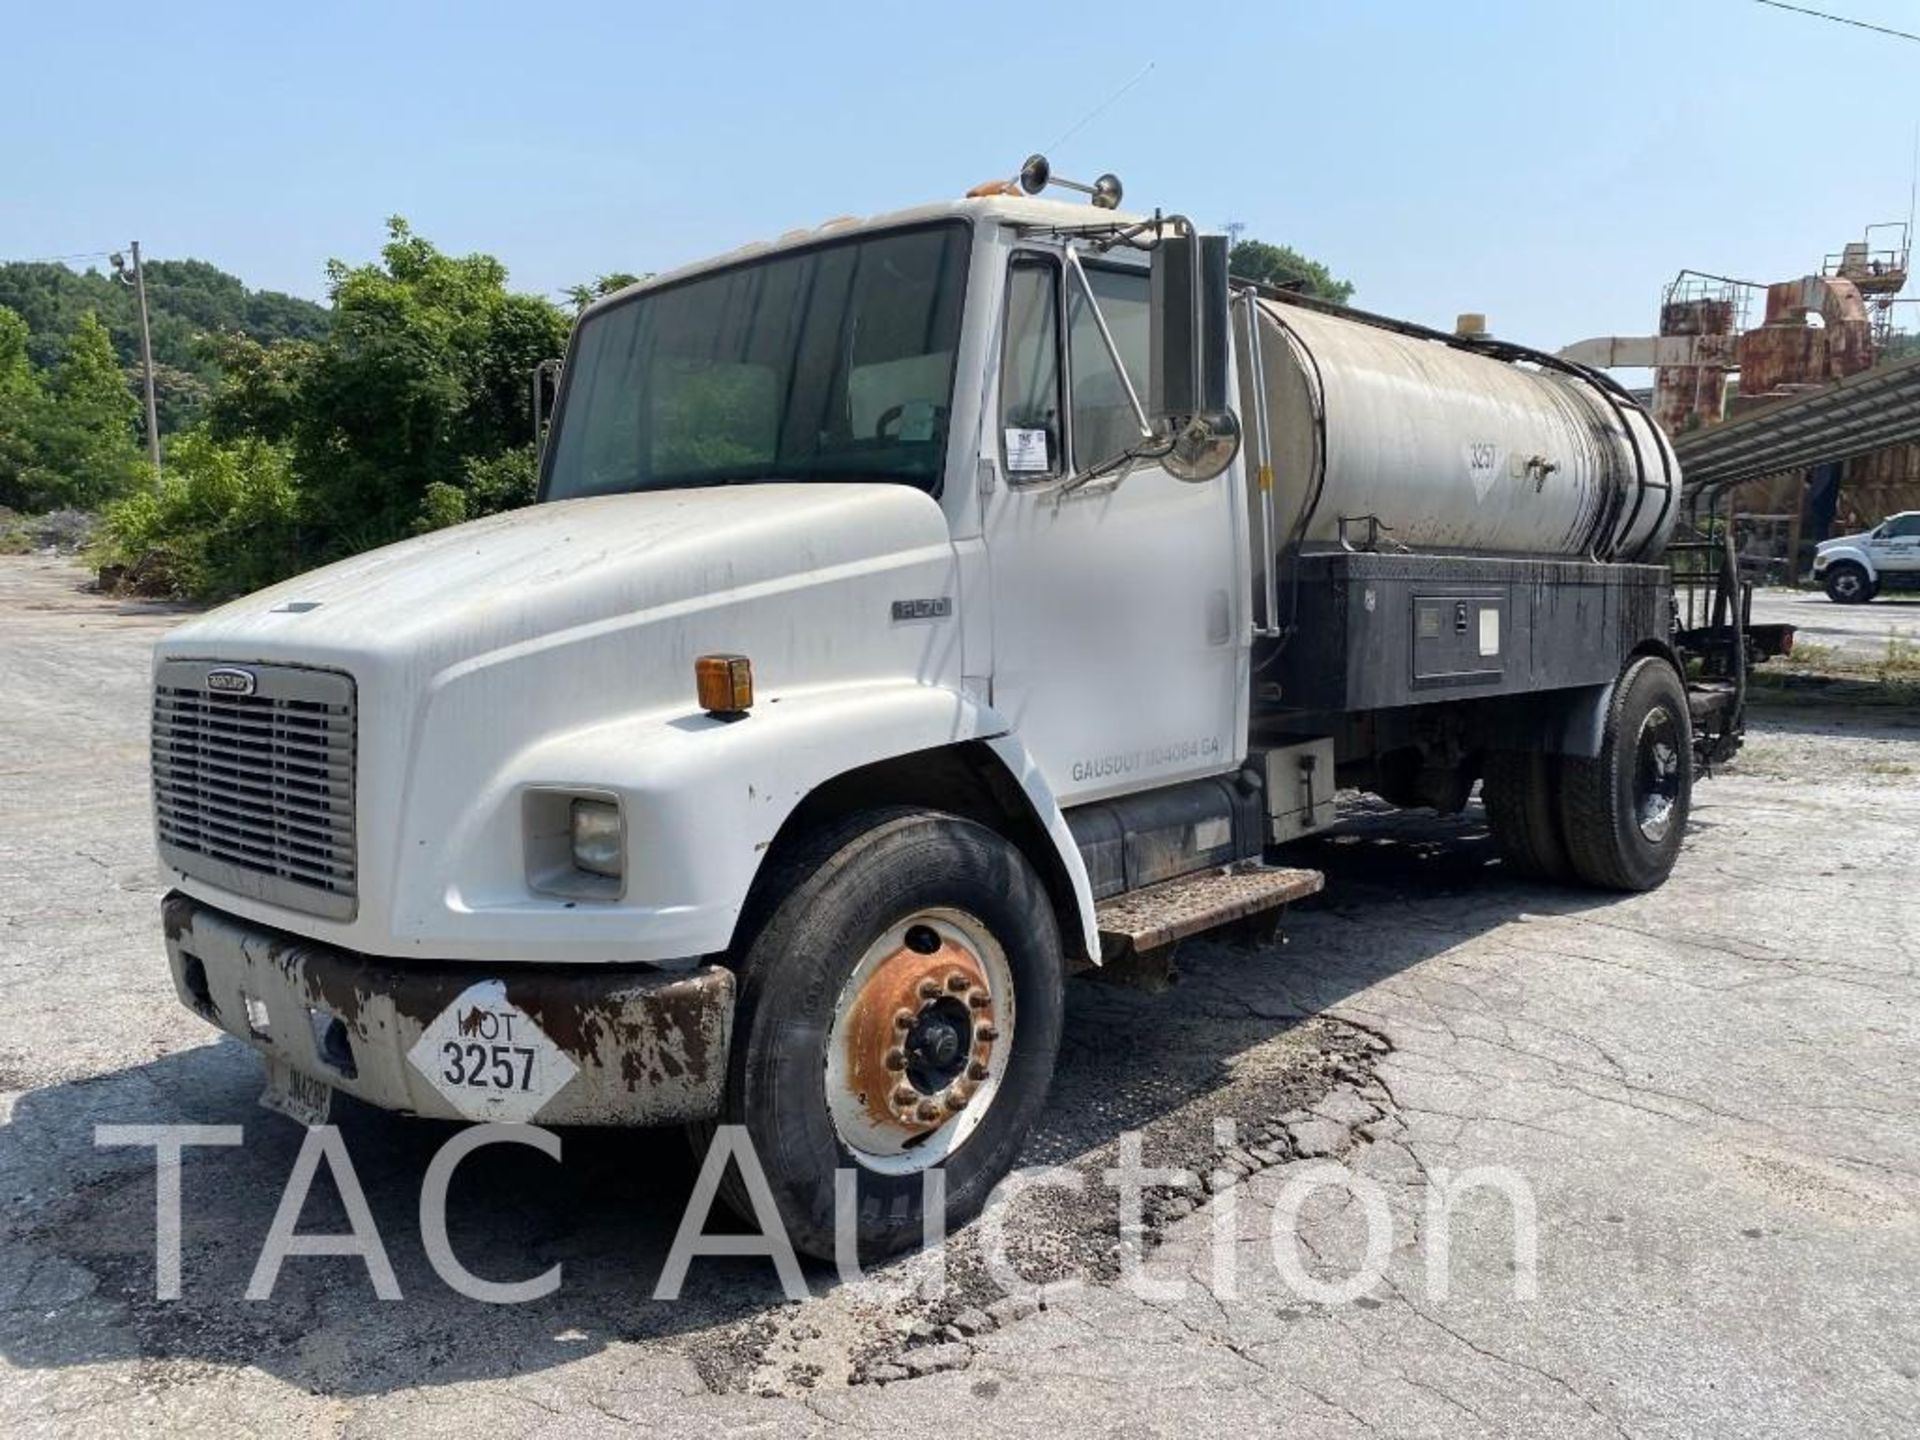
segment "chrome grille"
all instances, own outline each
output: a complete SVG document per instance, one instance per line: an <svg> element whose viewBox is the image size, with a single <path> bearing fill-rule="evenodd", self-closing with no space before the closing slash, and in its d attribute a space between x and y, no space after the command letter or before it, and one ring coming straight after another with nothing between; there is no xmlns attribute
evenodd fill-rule
<svg viewBox="0 0 1920 1440"><path fill-rule="evenodd" d="M354 681L342 673L296 667L168 660L156 674L151 735L153 792L160 857L180 872L253 898L332 918L352 918L357 908L354 813L356 722Z"/></svg>

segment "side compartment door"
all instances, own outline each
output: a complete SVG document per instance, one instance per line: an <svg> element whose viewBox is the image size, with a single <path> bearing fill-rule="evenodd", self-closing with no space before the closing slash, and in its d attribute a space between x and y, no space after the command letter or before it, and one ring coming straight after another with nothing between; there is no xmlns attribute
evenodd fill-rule
<svg viewBox="0 0 1920 1440"><path fill-rule="evenodd" d="M994 592L992 704L1011 720L1063 805L1232 769L1244 756L1244 694L1250 638L1244 582L1236 548L1243 540L1234 468L1207 482L1183 483L1152 462L1063 495L1060 482L1139 440L1133 408L1079 282L1051 250L1015 250L1007 268L997 403L986 405L984 528ZM1087 275L1137 396L1148 394L1149 276L1145 266L1087 265Z"/></svg>

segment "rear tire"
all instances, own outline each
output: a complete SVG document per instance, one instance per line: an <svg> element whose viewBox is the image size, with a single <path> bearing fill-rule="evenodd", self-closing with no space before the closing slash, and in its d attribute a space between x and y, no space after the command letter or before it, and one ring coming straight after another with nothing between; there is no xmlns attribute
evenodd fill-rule
<svg viewBox="0 0 1920 1440"><path fill-rule="evenodd" d="M944 813L900 809L869 812L822 831L785 862L763 922L738 965L739 994L722 1122L745 1127L791 1242L804 1254L835 1257L835 1171L850 1168L857 1178L857 1248L862 1259L879 1259L921 1243L924 1175L932 1167L944 1170L948 1227L972 1217L1011 1166L1044 1105L1062 1031L1065 968L1057 922L1043 882L1017 848L983 825ZM730 1166L721 1194L743 1218L753 1219L744 1187ZM915 1016L910 1029L895 1028L902 1014ZM910 1081L917 1093L895 1106Z"/></svg>
<svg viewBox="0 0 1920 1440"><path fill-rule="evenodd" d="M1565 882L1573 873L1561 830L1559 757L1541 752L1495 751L1486 754L1481 796L1492 832L1511 873L1519 877Z"/></svg>
<svg viewBox="0 0 1920 1440"><path fill-rule="evenodd" d="M1632 661L1616 684L1609 706L1599 755L1595 758L1563 757L1561 764L1561 817L1568 855L1575 873L1590 885L1613 890L1646 891L1664 882L1675 863L1689 817L1693 763L1690 715L1685 688L1675 668L1662 657L1650 656Z"/></svg>
<svg viewBox="0 0 1920 1440"><path fill-rule="evenodd" d="M1853 604L1866 603L1872 599L1878 588L1870 579L1863 567L1853 562L1842 561L1828 567L1824 580L1825 593L1832 602L1840 604Z"/></svg>

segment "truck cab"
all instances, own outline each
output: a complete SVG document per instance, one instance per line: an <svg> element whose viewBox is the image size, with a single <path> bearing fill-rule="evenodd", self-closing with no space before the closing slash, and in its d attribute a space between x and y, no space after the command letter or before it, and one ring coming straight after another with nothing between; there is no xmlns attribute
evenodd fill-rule
<svg viewBox="0 0 1920 1440"><path fill-rule="evenodd" d="M1042 198L1030 164L1019 183L864 221L840 220L651 279L590 306L569 342L536 504L342 561L191 620L160 642L154 663L153 780L168 952L182 1002L265 1056L271 1104L314 1122L338 1091L403 1114L509 1123L739 1126L793 1243L830 1255L845 1191L861 1254L892 1252L982 1205L1044 1106L1070 971L1161 954L1184 935L1312 893L1321 877L1268 855L1270 845L1331 824L1336 783L1458 809L1480 774L1509 853L1537 871L1644 889L1673 864L1691 786L1689 714L1658 565L1398 553L1386 518L1276 508L1274 466L1287 434L1261 388L1282 298L1228 290L1224 244L1171 217L1121 215L1105 178L1092 206ZM1484 508L1566 505L1658 552L1646 491L1586 490L1530 441L1480 434L1438 442L1449 484ZM1633 414L1591 401L1607 446L1634 447ZM1462 357L1466 388L1513 358ZM1536 507L1525 534L1559 533Z"/></svg>

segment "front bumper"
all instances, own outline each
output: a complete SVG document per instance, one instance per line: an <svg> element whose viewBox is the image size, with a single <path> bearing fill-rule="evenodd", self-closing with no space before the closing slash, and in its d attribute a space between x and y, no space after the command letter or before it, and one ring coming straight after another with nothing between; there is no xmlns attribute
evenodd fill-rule
<svg viewBox="0 0 1920 1440"><path fill-rule="evenodd" d="M715 964L671 973L634 966L406 964L367 957L242 921L175 890L162 903L169 962L182 1004L275 1061L374 1105L397 1112L444 1119L483 1119L461 1091L439 1086L408 1057L442 1012L476 985L492 982L504 988L505 1001L532 1019L576 1070L534 1113L522 1117L539 1124L653 1125L708 1119L718 1114L726 1072L733 1011L734 975Z"/></svg>

